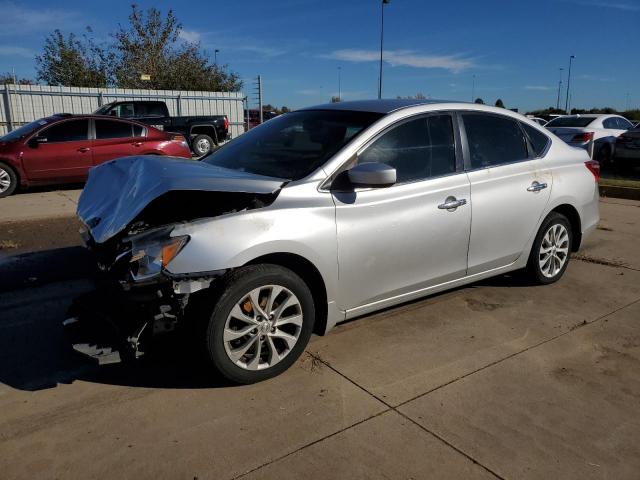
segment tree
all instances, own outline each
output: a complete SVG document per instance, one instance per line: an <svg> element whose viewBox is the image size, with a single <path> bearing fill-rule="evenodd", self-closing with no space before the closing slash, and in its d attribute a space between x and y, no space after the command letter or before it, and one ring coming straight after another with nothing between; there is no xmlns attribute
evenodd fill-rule
<svg viewBox="0 0 640 480"><path fill-rule="evenodd" d="M183 42L179 37L182 27L171 9L164 15L154 7L142 12L134 3L129 16L129 23L125 26L119 25L109 44L100 46L92 39L90 27L81 38L72 33L66 36L59 30L55 30L45 41L42 54L36 57L38 79L52 85L91 87L117 86L123 88L141 88L179 90L238 91L243 85L238 75L226 66L213 64L198 42ZM149 75L151 80L142 80L141 75Z"/></svg>
<svg viewBox="0 0 640 480"><path fill-rule="evenodd" d="M505 108L505 106L502 100L500 98L496 100L495 105L496 107Z"/></svg>
<svg viewBox="0 0 640 480"><path fill-rule="evenodd" d="M171 9L164 17L158 9L152 7L145 12L140 10L134 3L129 19L129 24L126 28L121 25L114 35L116 60L114 69L115 83L121 88L138 88L221 91L237 91L243 85L237 74L229 71L227 65L222 66L211 63L197 42L180 42L179 35L182 27ZM151 76L149 81L140 79L143 74Z"/></svg>
<svg viewBox="0 0 640 480"><path fill-rule="evenodd" d="M86 34L79 38L73 32L67 36L57 29L46 38L42 54L36 57L37 78L49 85L83 87L107 87L110 82L110 67L114 57L105 49L96 44L90 36L92 30L88 28Z"/></svg>
<svg viewBox="0 0 640 480"><path fill-rule="evenodd" d="M280 110L282 114L283 113L289 113L291 111L288 107L284 106L282 106Z"/></svg>
<svg viewBox="0 0 640 480"><path fill-rule="evenodd" d="M23 78L17 78L12 74L8 72L0 74L0 85L5 85L9 84L11 85L15 84L22 85L34 85L35 82L29 79Z"/></svg>
<svg viewBox="0 0 640 480"><path fill-rule="evenodd" d="M474 102L474 103L479 104L484 104L485 102L480 98L476 98Z"/></svg>
<svg viewBox="0 0 640 480"><path fill-rule="evenodd" d="M331 103L339 103L341 100L339 96L332 96L331 99Z"/></svg>

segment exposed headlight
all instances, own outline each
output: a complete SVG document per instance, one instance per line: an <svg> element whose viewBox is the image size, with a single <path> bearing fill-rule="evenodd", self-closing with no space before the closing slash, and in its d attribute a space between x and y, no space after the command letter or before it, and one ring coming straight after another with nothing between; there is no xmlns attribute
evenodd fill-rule
<svg viewBox="0 0 640 480"><path fill-rule="evenodd" d="M165 267L176 257L189 240L188 236L169 237L170 231L161 230L149 234L145 234L132 238L132 256L130 260L131 266L131 273L134 280L139 281L149 279L160 274Z"/></svg>

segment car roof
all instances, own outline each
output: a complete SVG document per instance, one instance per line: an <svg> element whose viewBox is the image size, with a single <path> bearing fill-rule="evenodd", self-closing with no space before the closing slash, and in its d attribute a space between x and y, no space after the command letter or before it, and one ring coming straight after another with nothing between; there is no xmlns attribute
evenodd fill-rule
<svg viewBox="0 0 640 480"><path fill-rule="evenodd" d="M333 110L356 111L369 112L387 114L400 109L423 105L462 103L467 103L465 102L428 99L382 99L378 100L368 100L350 101L331 103L312 106L300 110Z"/></svg>

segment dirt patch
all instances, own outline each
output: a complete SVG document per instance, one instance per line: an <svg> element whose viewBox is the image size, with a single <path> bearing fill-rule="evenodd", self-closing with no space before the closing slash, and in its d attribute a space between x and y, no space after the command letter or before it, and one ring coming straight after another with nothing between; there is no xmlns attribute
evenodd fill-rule
<svg viewBox="0 0 640 480"><path fill-rule="evenodd" d="M320 357L318 353L305 352L307 353L299 360L299 365L302 369L307 371L311 373L322 370L323 368L329 362L326 362Z"/></svg>
<svg viewBox="0 0 640 480"><path fill-rule="evenodd" d="M493 311L504 307L504 305L496 303L492 303L471 298L467 298L469 299L465 299L466 304L469 309L476 312L480 312Z"/></svg>
<svg viewBox="0 0 640 480"><path fill-rule="evenodd" d="M605 231L609 231L610 232L614 230L610 228L605 226L600 226L600 224L597 228L597 230Z"/></svg>
<svg viewBox="0 0 640 480"><path fill-rule="evenodd" d="M22 253L65 247L78 246L82 244L79 232L81 224L76 217L62 217L52 219L17 222L7 222L2 224L0 228L0 251L8 252L12 255Z"/></svg>

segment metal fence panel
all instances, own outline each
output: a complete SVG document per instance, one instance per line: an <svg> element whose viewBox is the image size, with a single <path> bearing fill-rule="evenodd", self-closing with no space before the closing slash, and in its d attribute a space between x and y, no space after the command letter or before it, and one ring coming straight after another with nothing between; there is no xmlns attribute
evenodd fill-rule
<svg viewBox="0 0 640 480"><path fill-rule="evenodd" d="M171 116L219 115L228 115L230 135L234 138L244 132L244 95L240 92L212 92L103 88L59 87L43 85L5 85L4 90L0 90L0 134L2 135L28 122L57 113L90 114L103 104L115 101L130 100L157 100L166 101Z"/></svg>

